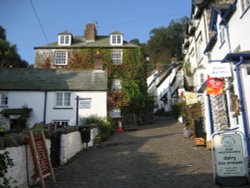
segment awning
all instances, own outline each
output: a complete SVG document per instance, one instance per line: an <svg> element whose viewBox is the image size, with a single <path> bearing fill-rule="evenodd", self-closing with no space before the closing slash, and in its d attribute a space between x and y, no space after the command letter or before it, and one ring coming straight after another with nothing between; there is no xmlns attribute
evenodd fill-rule
<svg viewBox="0 0 250 188"><path fill-rule="evenodd" d="M238 63L241 59L242 58L244 59L242 60L249 61L250 61L250 51L245 51L247 52L232 53L227 54L223 59L221 62L223 63L228 62Z"/></svg>

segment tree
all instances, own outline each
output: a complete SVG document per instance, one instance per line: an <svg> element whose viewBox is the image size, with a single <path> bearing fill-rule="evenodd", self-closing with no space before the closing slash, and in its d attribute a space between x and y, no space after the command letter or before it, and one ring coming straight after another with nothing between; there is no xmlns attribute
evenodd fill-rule
<svg viewBox="0 0 250 188"><path fill-rule="evenodd" d="M171 59L174 55L178 60L182 60L183 59L182 50L182 46L184 39L183 30L184 32L184 19L182 19L178 21L171 21L168 27L161 27L153 29L150 33L151 35L150 39L147 44L145 48L146 53L150 55L151 61L155 64L159 63L164 64L170 63Z"/></svg>
<svg viewBox="0 0 250 188"><path fill-rule="evenodd" d="M0 27L0 68L15 67L27 67L28 65L28 64L24 59L23 61L18 53L17 54L17 49L16 45L13 45L8 42L6 38L6 33L5 29L1 26Z"/></svg>

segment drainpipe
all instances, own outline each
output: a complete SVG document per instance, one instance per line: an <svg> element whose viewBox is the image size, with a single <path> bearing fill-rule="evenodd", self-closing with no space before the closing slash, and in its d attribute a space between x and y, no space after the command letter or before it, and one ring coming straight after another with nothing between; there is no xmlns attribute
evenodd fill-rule
<svg viewBox="0 0 250 188"><path fill-rule="evenodd" d="M213 114L211 100L210 95L207 95L208 99L209 114L210 124L210 126L211 136L214 132L214 128L213 123L214 125L213 118Z"/></svg>
<svg viewBox="0 0 250 188"><path fill-rule="evenodd" d="M46 124L46 119L47 105L47 91L45 91L44 96L44 104L43 117L43 124Z"/></svg>
<svg viewBox="0 0 250 188"><path fill-rule="evenodd" d="M235 63L235 68L237 80L239 96L240 105L242 114L243 126L245 135L247 151L248 157L250 156L250 147L248 131L247 122L246 114L245 110L245 106L244 103L245 105L244 97L242 89L241 77L240 72L240 66L244 61L244 59L241 55L240 60L236 65Z"/></svg>

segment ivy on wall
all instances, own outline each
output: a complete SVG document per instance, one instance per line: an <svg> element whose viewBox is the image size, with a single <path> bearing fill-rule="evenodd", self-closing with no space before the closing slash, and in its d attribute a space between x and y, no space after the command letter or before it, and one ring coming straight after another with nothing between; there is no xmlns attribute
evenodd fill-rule
<svg viewBox="0 0 250 188"><path fill-rule="evenodd" d="M141 48L123 48L123 59L121 65L115 65L111 63L111 55L112 49L108 48L93 48L89 49L74 49L68 51L68 63L66 66L54 67L50 66L53 64L53 57L47 57L43 58L43 63L39 66L42 68L56 68L72 70L95 70L95 59L97 55L102 55L103 69L107 71L108 75L108 110L111 110L115 108L120 108L123 112L130 113L134 113L138 115L144 112L148 102L147 90L146 81L146 68L144 65L144 59L143 52ZM122 89L119 91L112 91L112 86L114 79L120 79L121 81Z"/></svg>

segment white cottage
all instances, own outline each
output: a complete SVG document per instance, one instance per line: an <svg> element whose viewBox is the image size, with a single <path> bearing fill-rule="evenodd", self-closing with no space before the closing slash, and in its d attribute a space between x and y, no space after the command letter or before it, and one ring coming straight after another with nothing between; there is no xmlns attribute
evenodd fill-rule
<svg viewBox="0 0 250 188"><path fill-rule="evenodd" d="M177 99L178 99L181 92L184 91L183 73L182 72L180 63L174 62L172 62L170 66L167 70L163 72L158 70L153 72L147 79L148 88L148 92L154 95L155 105L155 112L158 110L163 110L166 112L168 112L172 110L172 106Z"/></svg>
<svg viewBox="0 0 250 188"><path fill-rule="evenodd" d="M65 71L49 69L50 70L34 69L0 69L0 123L6 125L8 129L14 128L16 123L20 122L21 114L30 112L30 116L28 126L30 127L37 123L42 123L46 124L51 123L56 123L60 125L68 126L76 125L79 119L92 115L96 115L106 117L107 115L107 76L105 71Z"/></svg>

